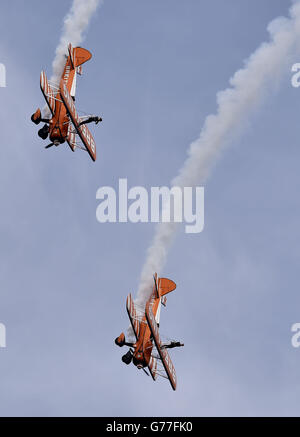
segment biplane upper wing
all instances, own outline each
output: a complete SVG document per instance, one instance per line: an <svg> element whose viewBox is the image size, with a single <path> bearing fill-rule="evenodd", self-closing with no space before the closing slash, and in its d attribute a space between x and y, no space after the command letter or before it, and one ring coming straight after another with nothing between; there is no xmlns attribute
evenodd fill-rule
<svg viewBox="0 0 300 437"><path fill-rule="evenodd" d="M96 159L96 147L94 139L91 133L88 128L85 124L80 125L80 119L76 110L74 102L69 92L66 83L62 78L60 85L60 93L62 101L66 108L72 122L76 131L89 154L92 160L95 161Z"/></svg>
<svg viewBox="0 0 300 437"><path fill-rule="evenodd" d="M147 321L157 350L161 360L167 376L173 389L176 390L177 383L177 379L175 369L170 357L166 349L161 347L162 342L159 335L159 329L152 311L151 302L148 302L146 306L146 310L145 312Z"/></svg>
<svg viewBox="0 0 300 437"><path fill-rule="evenodd" d="M55 103L56 93L53 89L49 84L47 77L44 71L42 71L40 77L40 87L52 115L53 116L54 116L55 110Z"/></svg>

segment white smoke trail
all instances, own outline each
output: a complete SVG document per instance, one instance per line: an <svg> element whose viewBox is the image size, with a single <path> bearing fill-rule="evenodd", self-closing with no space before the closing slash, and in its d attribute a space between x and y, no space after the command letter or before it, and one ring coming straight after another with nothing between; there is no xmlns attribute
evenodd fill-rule
<svg viewBox="0 0 300 437"><path fill-rule="evenodd" d="M280 17L271 22L268 27L270 41L261 45L250 57L246 62L244 68L236 72L230 80L230 87L217 94L217 115L209 115L206 119L199 138L190 145L187 158L178 175L172 180L172 185L183 187L203 184L208 177L212 168L224 147L241 129L243 124L266 95L271 90L278 85L278 81L285 71L289 71L289 63L292 55L300 52L300 2L297 0L290 10L289 18ZM146 262L143 267L136 302L140 305L144 305L152 289L152 274L163 268L170 245L174 238L177 228L177 224L171 223L162 223L157 225L153 241L147 252Z"/></svg>
<svg viewBox="0 0 300 437"><path fill-rule="evenodd" d="M91 18L100 4L102 4L103 0L73 0L71 8L64 20L63 32L56 50L55 57L52 64L52 68L53 72L51 77L50 82L57 86L59 85L60 80L64 67L66 59L65 56L68 52L68 44L70 43L76 47L81 43L84 37L84 33L88 26ZM44 118L50 118L50 112L48 107L46 104L42 110Z"/></svg>
<svg viewBox="0 0 300 437"><path fill-rule="evenodd" d="M60 39L59 45L56 49L56 54L52 66L53 70L53 74L51 78L51 81L57 84L59 83L65 63L65 56L68 52L67 48L69 43L76 47L81 43L92 16L95 12L97 8L102 2L102 0L73 0L73 3L69 12L64 20L63 33Z"/></svg>

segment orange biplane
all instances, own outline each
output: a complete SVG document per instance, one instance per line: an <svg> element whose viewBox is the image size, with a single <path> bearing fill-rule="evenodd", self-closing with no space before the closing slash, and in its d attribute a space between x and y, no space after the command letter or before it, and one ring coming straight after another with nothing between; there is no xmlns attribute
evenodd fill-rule
<svg viewBox="0 0 300 437"><path fill-rule="evenodd" d="M133 363L138 369L142 369L148 374L145 368L147 367L154 381L159 376L169 379L172 388L176 391L177 382L175 369L167 350L169 348L185 346L179 342L172 341L168 343L163 343L159 334L159 326L161 305L166 306L166 295L176 289L176 285L172 280L165 278L157 278L157 274L155 274L153 291L145 306L142 313L138 312L133 301L131 294L128 295L126 303L127 310L136 341L134 342L127 342L125 338L125 334L121 333L119 337L115 339L115 344L121 347L124 345L130 347L129 351L122 357L122 361L127 364Z"/></svg>
<svg viewBox="0 0 300 437"><path fill-rule="evenodd" d="M76 78L77 74L82 75L82 64L91 59L92 55L88 50L80 47L73 48L69 43L68 50L69 54L67 58L59 86L48 81L45 72L42 72L40 78L40 84L42 92L49 108L51 118L43 118L40 108L31 116L31 120L36 124L44 122L43 128L38 131L38 135L45 141L49 136L51 142L46 148L60 145L66 141L73 152L77 147L88 152L92 160L96 161L96 146L93 137L86 124L93 122L97 123L102 121L102 117L92 116L79 117L75 107ZM77 144L78 136L83 144Z"/></svg>

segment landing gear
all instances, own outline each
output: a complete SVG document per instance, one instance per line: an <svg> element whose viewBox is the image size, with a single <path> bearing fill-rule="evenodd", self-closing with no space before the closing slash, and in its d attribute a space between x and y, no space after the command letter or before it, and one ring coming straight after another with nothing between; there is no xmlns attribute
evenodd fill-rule
<svg viewBox="0 0 300 437"><path fill-rule="evenodd" d="M49 132L49 127L46 123L38 132L39 137L43 139L44 140L46 140L48 136Z"/></svg>
<svg viewBox="0 0 300 437"><path fill-rule="evenodd" d="M132 359L133 356L131 351L129 350L126 354L122 356L122 360L125 364L129 365L131 363Z"/></svg>

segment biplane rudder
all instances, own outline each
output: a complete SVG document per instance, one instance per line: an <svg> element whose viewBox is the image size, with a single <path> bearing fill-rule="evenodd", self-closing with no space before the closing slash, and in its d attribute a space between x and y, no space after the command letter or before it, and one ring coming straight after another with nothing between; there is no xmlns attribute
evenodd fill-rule
<svg viewBox="0 0 300 437"><path fill-rule="evenodd" d="M160 297L164 296L169 293L175 290L176 288L176 286L175 282L167 278L159 278L158 281L158 292Z"/></svg>
<svg viewBox="0 0 300 437"><path fill-rule="evenodd" d="M88 61L92 58L92 55L88 50L81 47L75 47L74 49L70 43L68 47L69 54L73 68L77 68L81 66L83 64ZM77 70L81 71L81 67Z"/></svg>

